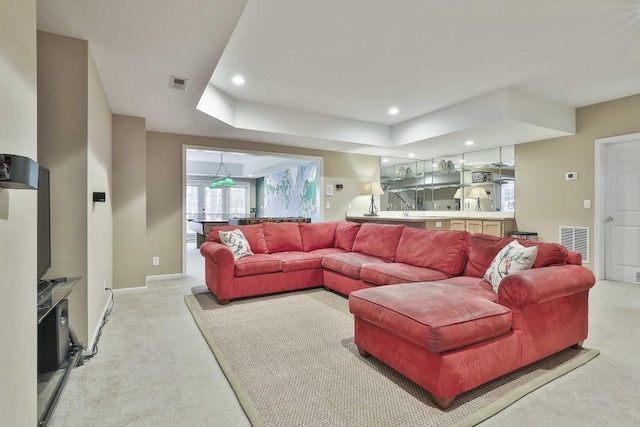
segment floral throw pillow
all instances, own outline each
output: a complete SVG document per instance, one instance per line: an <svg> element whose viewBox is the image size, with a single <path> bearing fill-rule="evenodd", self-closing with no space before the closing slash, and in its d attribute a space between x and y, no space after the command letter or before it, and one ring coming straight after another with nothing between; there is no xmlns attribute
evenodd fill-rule
<svg viewBox="0 0 640 427"><path fill-rule="evenodd" d="M515 272L530 269L533 265L537 255L538 250L538 246L524 247L516 239L502 249L496 256L486 271L483 279L490 282L495 292L497 293L502 279L506 276Z"/></svg>
<svg viewBox="0 0 640 427"><path fill-rule="evenodd" d="M234 257L236 260L245 256L253 255L249 243L240 229L236 229L228 232L223 231L219 231L219 236L222 244L226 245L233 253Z"/></svg>

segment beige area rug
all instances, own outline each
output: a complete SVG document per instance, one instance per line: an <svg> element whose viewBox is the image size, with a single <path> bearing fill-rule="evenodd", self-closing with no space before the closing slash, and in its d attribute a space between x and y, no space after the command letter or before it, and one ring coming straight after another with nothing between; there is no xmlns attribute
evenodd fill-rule
<svg viewBox="0 0 640 427"><path fill-rule="evenodd" d="M474 425L490 417L532 391L582 365L598 355L598 350L569 349L459 396L451 409L442 411L434 406L426 391L374 358L360 358L353 340L353 319L349 312L347 299L324 290L312 290L236 301L226 306L218 305L210 293L184 296L186 303L234 390L253 426L424 426Z"/></svg>

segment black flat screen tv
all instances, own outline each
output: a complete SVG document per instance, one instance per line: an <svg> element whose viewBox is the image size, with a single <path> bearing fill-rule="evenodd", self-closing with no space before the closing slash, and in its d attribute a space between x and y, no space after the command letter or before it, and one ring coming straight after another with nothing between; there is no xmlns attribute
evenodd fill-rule
<svg viewBox="0 0 640 427"><path fill-rule="evenodd" d="M50 175L49 170L43 167L39 167L37 206L37 275L38 279L42 279L51 266L51 255L50 212Z"/></svg>

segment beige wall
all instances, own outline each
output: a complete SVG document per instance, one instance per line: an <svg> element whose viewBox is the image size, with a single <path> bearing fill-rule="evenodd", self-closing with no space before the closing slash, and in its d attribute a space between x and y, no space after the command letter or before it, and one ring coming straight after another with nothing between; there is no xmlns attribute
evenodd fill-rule
<svg viewBox="0 0 640 427"><path fill-rule="evenodd" d="M87 82L88 42L38 31L38 144L40 162L51 171L51 234L52 266L46 277L72 276L81 275L82 279L75 287L69 298L70 322L83 343L87 343L88 336L87 321L87 126Z"/></svg>
<svg viewBox="0 0 640 427"><path fill-rule="evenodd" d="M322 208L328 200L332 206L328 209L323 209L325 221L344 219L348 203L353 203L352 208L366 210L368 206L367 196L362 196L364 182L379 179L380 158L376 156L358 155L247 142L153 132L147 132L147 255L146 266L147 276L182 273L182 231L184 226L182 215L183 196L182 145L224 148L279 153L285 153L319 157L323 158ZM334 192L334 197L324 197L324 185L333 184L344 184L344 190ZM160 257L160 266L152 266L152 259L155 255Z"/></svg>
<svg viewBox="0 0 640 427"><path fill-rule="evenodd" d="M32 190L0 189L0 235L3 243L0 247L0 299L3 303L0 312L0 342L2 342L0 370L0 424L10 426L31 426L37 424L36 377L37 368L36 333L36 206L37 192ZM0 152L37 158L36 4L35 0L3 0L0 18L0 123Z"/></svg>
<svg viewBox="0 0 640 427"><path fill-rule="evenodd" d="M594 251L595 140L604 137L640 132L640 94L629 97L577 109L577 135L517 145L515 149L516 171L516 221L519 230L538 232L541 241L559 242L559 225L590 227L590 252L591 262L585 266L593 269L595 264ZM565 172L578 172L579 179L575 181L565 181ZM592 206L589 210L583 207L583 200L592 200Z"/></svg>
<svg viewBox="0 0 640 427"><path fill-rule="evenodd" d="M90 335L87 345L90 349L93 344L97 330L96 326L100 324L108 296L104 291L105 287L112 288L113 276L113 231L112 192L112 115L100 78L90 51L89 51L87 68L88 74L88 127L87 145L88 149L87 182L88 197L87 222L87 254L88 258L87 275L87 323ZM93 203L93 192L106 192L106 202Z"/></svg>
<svg viewBox="0 0 640 427"><path fill-rule="evenodd" d="M86 41L38 31L38 149L41 163L51 170L51 217L52 267L46 277L82 275L82 279L75 287L69 298L70 322L82 342L90 349L106 300L104 285L112 283L112 236L113 230L111 204L109 195L106 203L94 206L90 194L94 191L103 191L110 195L111 177L111 113Z"/></svg>
<svg viewBox="0 0 640 427"><path fill-rule="evenodd" d="M146 235L147 231L146 206L146 138L145 119L136 117L113 115L113 218L114 224L113 243L114 247L113 280L114 288L128 288L146 286Z"/></svg>

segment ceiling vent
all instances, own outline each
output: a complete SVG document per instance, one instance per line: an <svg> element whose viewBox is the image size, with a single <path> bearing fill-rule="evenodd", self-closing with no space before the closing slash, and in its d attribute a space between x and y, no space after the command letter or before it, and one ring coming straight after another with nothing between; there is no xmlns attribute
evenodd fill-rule
<svg viewBox="0 0 640 427"><path fill-rule="evenodd" d="M189 80L188 79L174 76L171 76L170 81L170 88L177 89L177 90L186 91L186 88Z"/></svg>

